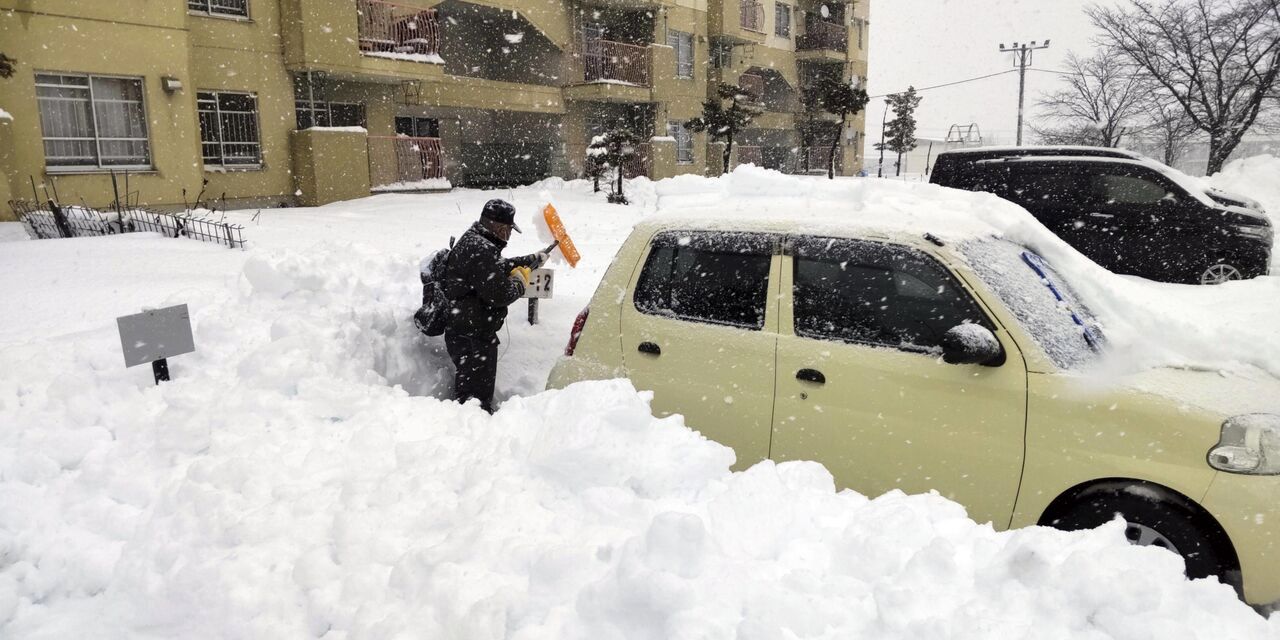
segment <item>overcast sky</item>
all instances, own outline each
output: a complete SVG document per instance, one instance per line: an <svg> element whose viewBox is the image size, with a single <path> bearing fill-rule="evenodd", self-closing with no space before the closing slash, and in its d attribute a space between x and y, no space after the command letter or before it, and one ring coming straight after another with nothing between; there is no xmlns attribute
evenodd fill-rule
<svg viewBox="0 0 1280 640"><path fill-rule="evenodd" d="M871 37L869 91L873 96L903 90L909 85L921 88L1013 69L1012 57L997 50L1001 43L1051 40L1051 49L1036 52L1034 67L1059 70L1066 52L1089 53L1094 31L1082 11L1095 0L870 0ZM952 124L977 123L988 143L1013 143L1015 135L1018 76L1017 72L985 80L923 92L924 99L917 115L919 138L943 138ZM1039 94L1060 82L1050 73L1027 72L1027 105L1030 112ZM884 110L884 101L876 99L867 107L867 141L876 143Z"/></svg>

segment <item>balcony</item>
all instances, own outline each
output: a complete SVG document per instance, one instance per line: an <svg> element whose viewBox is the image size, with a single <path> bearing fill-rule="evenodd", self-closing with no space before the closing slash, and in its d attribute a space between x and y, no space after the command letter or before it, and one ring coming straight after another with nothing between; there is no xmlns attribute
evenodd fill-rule
<svg viewBox="0 0 1280 640"><path fill-rule="evenodd" d="M830 155L830 147L826 145L818 145L802 149L800 159L801 164L800 173L823 174L827 173L827 165ZM838 148L834 157L835 173L840 176L843 172L844 154L842 149Z"/></svg>
<svg viewBox="0 0 1280 640"><path fill-rule="evenodd" d="M451 185L445 178L443 149L440 138L394 136L368 136L370 183L372 191L418 191L448 189Z"/></svg>
<svg viewBox="0 0 1280 640"><path fill-rule="evenodd" d="M800 52L834 52L843 57L848 48L848 30L842 25L818 20L808 21L806 32L798 36L796 40L796 49Z"/></svg>
<svg viewBox="0 0 1280 640"><path fill-rule="evenodd" d="M584 49L584 81L589 83L594 82L615 82L644 87L651 87L651 52L648 46L636 45L604 40L591 40L586 43Z"/></svg>
<svg viewBox="0 0 1280 640"><path fill-rule="evenodd" d="M624 178L629 179L642 176L648 177L651 175L653 150L651 143L641 143L635 147L633 155L625 161L622 167Z"/></svg>
<svg viewBox="0 0 1280 640"><path fill-rule="evenodd" d="M365 55L418 62L440 63L440 26L436 10L396 4L379 0L356 0L358 19L358 44L360 52Z"/></svg>
<svg viewBox="0 0 1280 640"><path fill-rule="evenodd" d="M752 0L740 0L740 27L744 30L759 33L765 33L765 12L764 5L760 2Z"/></svg>
<svg viewBox="0 0 1280 640"><path fill-rule="evenodd" d="M762 75L751 73L744 73L739 78L738 86L747 94L751 97L749 101L751 104L762 105L765 93L765 79Z"/></svg>
<svg viewBox="0 0 1280 640"><path fill-rule="evenodd" d="M747 164L753 164L760 167L764 166L763 157L763 148L760 146L751 146L735 145L736 162L735 166L739 166Z"/></svg>

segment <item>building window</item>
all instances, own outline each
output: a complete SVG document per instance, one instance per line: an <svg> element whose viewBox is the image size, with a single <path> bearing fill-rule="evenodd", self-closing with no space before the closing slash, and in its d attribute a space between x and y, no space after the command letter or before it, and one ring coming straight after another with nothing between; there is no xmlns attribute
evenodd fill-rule
<svg viewBox="0 0 1280 640"><path fill-rule="evenodd" d="M853 21L857 34L858 49L860 50L864 48L864 27L866 23L863 19L855 18Z"/></svg>
<svg viewBox="0 0 1280 640"><path fill-rule="evenodd" d="M439 138L439 120L435 118L404 116L396 116L394 123L396 134L410 137L431 138Z"/></svg>
<svg viewBox="0 0 1280 640"><path fill-rule="evenodd" d="M257 103L255 95L247 93L217 92L197 92L197 106L201 135L203 161L206 167L255 167L261 165L261 148L259 136Z"/></svg>
<svg viewBox="0 0 1280 640"><path fill-rule="evenodd" d="M248 6L249 0L188 0L188 10L192 12L215 16L248 17Z"/></svg>
<svg viewBox="0 0 1280 640"><path fill-rule="evenodd" d="M358 103L350 103L319 101L310 101L298 99L295 103L296 107L296 128L300 130L316 127L364 127L366 120L364 104Z"/></svg>
<svg viewBox="0 0 1280 640"><path fill-rule="evenodd" d="M689 165L694 163L693 135L685 126L683 122L671 121L667 125L668 135L676 140L676 160L678 165Z"/></svg>
<svg viewBox="0 0 1280 640"><path fill-rule="evenodd" d="M713 45L711 53L711 59L712 67L718 69L726 69L732 66L733 45L722 43Z"/></svg>
<svg viewBox="0 0 1280 640"><path fill-rule="evenodd" d="M680 78L692 78L694 73L693 60L693 34L677 31L669 30L666 43L676 51L676 75Z"/></svg>
<svg viewBox="0 0 1280 640"><path fill-rule="evenodd" d="M789 5L781 3L775 3L775 35L779 37L790 38L791 32L792 9Z"/></svg>
<svg viewBox="0 0 1280 640"><path fill-rule="evenodd" d="M36 74L35 79L47 167L55 168L150 168L151 162L142 82L141 78L122 78L67 74Z"/></svg>

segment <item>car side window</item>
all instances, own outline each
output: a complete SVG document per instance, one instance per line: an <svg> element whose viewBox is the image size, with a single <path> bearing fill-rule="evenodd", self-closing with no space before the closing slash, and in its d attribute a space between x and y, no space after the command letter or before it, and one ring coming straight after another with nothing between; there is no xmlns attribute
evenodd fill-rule
<svg viewBox="0 0 1280 640"><path fill-rule="evenodd" d="M705 232L662 232L651 243L651 250L641 273L634 296L635 307L642 313L668 316L683 320L758 330L764 327L769 271L775 238L764 234Z"/></svg>
<svg viewBox="0 0 1280 640"><path fill-rule="evenodd" d="M793 294L794 331L802 337L886 346L912 351L930 351L940 347L943 335L953 327L966 323L977 323L990 329L994 326L947 270L932 257L908 247L861 241L823 238L794 239L792 247L794 277Z"/></svg>
<svg viewBox="0 0 1280 640"><path fill-rule="evenodd" d="M1101 201L1107 204L1155 204L1170 197L1169 190L1157 182L1148 178L1130 175L1108 173L1095 177L1095 190Z"/></svg>
<svg viewBox="0 0 1280 640"><path fill-rule="evenodd" d="M1086 188L1088 182L1075 172L1065 171L1060 168L1048 169L1025 167L1014 170L1011 174L1007 194L1000 194L1008 199L1025 206L1033 206L1039 203L1076 203L1081 204L1090 197Z"/></svg>

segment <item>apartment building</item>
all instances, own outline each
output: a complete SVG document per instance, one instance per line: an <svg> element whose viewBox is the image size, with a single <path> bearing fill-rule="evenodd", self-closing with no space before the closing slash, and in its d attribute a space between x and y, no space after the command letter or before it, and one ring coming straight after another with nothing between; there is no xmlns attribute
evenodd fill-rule
<svg viewBox="0 0 1280 640"><path fill-rule="evenodd" d="M867 0L333 0L0 0L0 51L19 61L14 77L0 80L0 108L12 115L0 121L0 202L33 198L54 187L63 201L102 206L129 192L141 204L166 207L224 198L232 205L320 204L383 191L505 186L553 176L580 177L591 138L615 126L627 126L647 140L627 174L662 177L720 171L720 147L684 128L721 81L748 87L763 110L736 150L734 162L752 162L789 172L824 171L829 145L837 143L839 172L850 175L861 167L862 117L841 129L833 117L803 107L819 77L866 78L868 11Z"/></svg>

